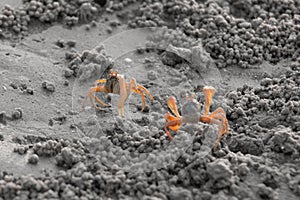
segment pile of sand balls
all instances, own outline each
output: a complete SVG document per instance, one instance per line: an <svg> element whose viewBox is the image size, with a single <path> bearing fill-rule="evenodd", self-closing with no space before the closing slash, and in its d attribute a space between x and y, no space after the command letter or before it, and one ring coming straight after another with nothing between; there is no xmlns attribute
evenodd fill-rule
<svg viewBox="0 0 300 200"><path fill-rule="evenodd" d="M296 59L294 59L296 60L292 62L290 66L290 68L294 71L300 71L300 54L299 57Z"/></svg>
<svg viewBox="0 0 300 200"><path fill-rule="evenodd" d="M200 43L195 38L187 37L184 32L180 29L170 29L166 26L162 26L164 27L158 27L153 29L153 34L152 36L148 38L148 40L146 44L146 49L153 50L153 49L160 50L164 50L170 45L172 45L178 47L191 48L192 46L196 46Z"/></svg>
<svg viewBox="0 0 300 200"><path fill-rule="evenodd" d="M230 150L234 152L241 152L245 154L260 155L268 148L273 151L291 155L295 158L299 156L299 151L300 147L297 143L297 136L292 133L296 132L300 130L300 125L299 121L300 117L300 106L299 102L300 98L299 92L300 86L300 75L299 71L293 71L289 70L278 78L267 74L265 76L258 87L252 87L247 85L230 92L226 95L224 108L226 109L227 119L233 122L230 127L236 131L227 141Z"/></svg>
<svg viewBox="0 0 300 200"><path fill-rule="evenodd" d="M65 8L64 9L65 4L61 2L64 2L62 1L51 1L37 0L33 0L26 3L24 4L24 8L28 14L30 18L35 18L42 22L52 22L57 21L58 18L61 13L64 12Z"/></svg>
<svg viewBox="0 0 300 200"><path fill-rule="evenodd" d="M10 6L6 5L1 12L0 18L1 20L0 24L0 28L6 30L13 30L16 34L20 34L26 35L30 21L33 19L37 19L42 22L52 22L57 21L58 17L65 11L65 3L62 1L54 1L34 0L29 1L24 1L24 4L19 8L15 9Z"/></svg>
<svg viewBox="0 0 300 200"><path fill-rule="evenodd" d="M135 18L129 21L128 23L129 27L133 28L140 27L160 27L166 24L161 18L161 16L163 12L163 4L159 2L155 2L155 3L149 5L148 3L144 2L139 8L136 12Z"/></svg>
<svg viewBox="0 0 300 200"><path fill-rule="evenodd" d="M50 157L50 156L54 156L61 152L61 149L65 146L66 146L63 141L58 142L58 141L53 140L49 140L45 142L40 142L33 145L33 152L39 156Z"/></svg>
<svg viewBox="0 0 300 200"><path fill-rule="evenodd" d="M55 157L56 161L56 165L62 167L66 168L70 168L77 163L85 159L85 155L88 151L84 143L76 139L72 140L62 139L53 139L49 137L38 137L33 135L29 135L24 137L16 137L12 140L19 145L14 148L14 152L22 155L28 153L30 154L28 162L32 164L37 164L39 157Z"/></svg>
<svg viewBox="0 0 300 200"><path fill-rule="evenodd" d="M0 14L0 30L1 36L9 38L11 30L14 34L28 35L28 27L31 21L35 19L43 23L53 23L62 20L65 24L70 25L75 25L79 23L81 17L86 16L90 14L89 12L95 11L97 12L99 11L97 3L92 2L90 8L94 10L81 9L81 6L83 6L84 2L79 0L74 1L54 0L24 0L22 6L18 8L13 8L8 5L4 6Z"/></svg>
<svg viewBox="0 0 300 200"><path fill-rule="evenodd" d="M28 28L28 24L30 20L30 18L26 11L24 10L16 10L10 6L6 5L3 9L0 15L0 28L2 35L2 37L5 37L3 30L4 29L11 29L16 33L27 32Z"/></svg>
<svg viewBox="0 0 300 200"><path fill-rule="evenodd" d="M112 130L107 130L106 132L109 137L113 145L120 146L124 151L125 149L130 152L134 152L136 151L140 153L148 153L154 150L154 149L158 149L163 145L163 141L165 141L165 133L161 132L156 129L151 131L148 129L141 130L136 132L137 133L131 133L125 132L121 130L116 131L116 129Z"/></svg>
<svg viewBox="0 0 300 200"><path fill-rule="evenodd" d="M136 2L138 1L136 0L111 0L110 2L109 0L107 4L106 2L106 11L110 13L117 11L120 11L126 7L127 7L131 5ZM100 4L98 3L99 5L103 5L104 3L104 2ZM97 1L101 1L102 0L97 0L95 1L97 4Z"/></svg>
<svg viewBox="0 0 300 200"><path fill-rule="evenodd" d="M297 1L290 1L284 4L281 0L276 1L274 0L270 9L269 6L270 1L247 1L248 5L244 5L243 1L235 1L231 4L224 2L223 3L212 1L208 1L204 3L199 3L195 1L185 1L173 0L162 3L164 13L159 14L158 16L164 15L173 20L174 26L178 27L184 32L185 37L200 38L203 40L203 44L206 49L217 62L218 67L224 67L232 65L237 65L246 69L249 65L260 64L264 59L272 63L276 63L285 58L291 58L298 47L297 38L299 34L300 24L300 10ZM140 22L133 24L143 28L149 18L148 14L137 13L135 19ZM247 18L239 18L234 16L232 12L236 7L248 10L237 10L238 14L244 12L248 13ZM155 1L149 1L146 10L150 11L153 6L159 4Z"/></svg>
<svg viewBox="0 0 300 200"><path fill-rule="evenodd" d="M233 91L227 94L227 115L229 119L234 121L239 120L250 121L250 117L252 117L256 114L263 112L265 112L273 116L281 123L286 124L293 127L294 130L300 130L299 123L298 124L300 112L299 105L300 96L299 91L300 85L299 76L300 76L299 72L288 71L283 75L279 78L265 77L261 82L261 86L254 88L246 85L236 91ZM238 129L237 132L243 132L242 129Z"/></svg>
<svg viewBox="0 0 300 200"><path fill-rule="evenodd" d="M119 128L111 126L109 130L103 132L107 134L97 139L89 139L84 142L77 140L54 140L47 138L30 137L21 143L36 142L37 147L32 148L49 151L61 143L60 152L56 152L56 164L65 169L50 176L46 174L38 177L28 176L16 177L5 172L0 172L0 198L5 199L51 199L55 198L68 199L96 199L100 197L105 198L125 198L136 197L140 198L153 197L164 199L179 197L183 199L228 199L231 195L244 199L255 196L259 199L267 198L274 199L278 198L283 184L288 185L293 194L298 195L297 185L299 181L292 168L286 168L285 163L279 167L272 163L272 159L279 159L275 156L282 153L296 157L300 147L297 142L296 134L290 133L284 126L268 134L262 149L268 148L276 154L268 159L256 156L255 151L245 156L241 153L233 153L224 148L222 154L218 154L218 159L215 154L209 153L200 159L198 144L202 139L201 133L195 137L194 142L191 147L182 152L175 148L163 149L156 154L151 151L147 153L141 153L136 149L130 152L128 148L122 148L122 142L134 147L134 141L140 141L140 135L133 135L129 132L121 134ZM159 131L151 130L158 133L152 136L166 142L165 135L161 137ZM258 174L256 182L249 181L253 175ZM181 153L176 159L169 159L175 153ZM146 148L150 147L154 150L155 146L146 144ZM166 165L160 165L161 161ZM240 91L243 95L246 92ZM151 132L145 134L152 135ZM253 144L249 142L244 144Z"/></svg>

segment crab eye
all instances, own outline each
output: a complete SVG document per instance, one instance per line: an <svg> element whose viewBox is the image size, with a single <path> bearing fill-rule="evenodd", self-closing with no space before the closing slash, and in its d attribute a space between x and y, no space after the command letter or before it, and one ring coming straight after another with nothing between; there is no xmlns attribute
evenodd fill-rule
<svg viewBox="0 0 300 200"><path fill-rule="evenodd" d="M196 99L193 99L192 102L196 104L200 104L199 103Z"/></svg>
<svg viewBox="0 0 300 200"><path fill-rule="evenodd" d="M198 108L196 109L200 109L200 103L195 99L192 100L193 104Z"/></svg>

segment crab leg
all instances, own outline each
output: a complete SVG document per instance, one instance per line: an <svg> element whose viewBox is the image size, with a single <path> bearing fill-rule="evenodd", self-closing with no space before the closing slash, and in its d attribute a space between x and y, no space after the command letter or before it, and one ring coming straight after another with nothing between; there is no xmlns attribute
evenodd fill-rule
<svg viewBox="0 0 300 200"><path fill-rule="evenodd" d="M105 107L110 106L112 105L110 105L105 103L100 100L97 96L93 95L91 96L94 97L94 98L97 102L98 103L103 106L107 106Z"/></svg>
<svg viewBox="0 0 300 200"><path fill-rule="evenodd" d="M146 106L145 98L145 94L141 91L137 89L132 88L134 89L132 89L133 92L141 95L142 101L142 107L141 111L142 113L145 108Z"/></svg>
<svg viewBox="0 0 300 200"><path fill-rule="evenodd" d="M150 93L145 87L141 85L137 85L137 88L141 91L145 93L152 101L153 99L153 97Z"/></svg>
<svg viewBox="0 0 300 200"><path fill-rule="evenodd" d="M99 86L95 87L92 87L88 92L88 93L83 102L82 109L84 110L86 102L87 104L87 99L89 98L93 106L97 109L99 109L95 104L93 99L94 99L100 104L104 106L109 106L109 105L103 102L97 97L93 94L96 92L107 92L106 88L104 87L106 86Z"/></svg>
<svg viewBox="0 0 300 200"><path fill-rule="evenodd" d="M223 124L222 129L223 133L228 133L229 126L228 123L226 116L226 115L225 111L221 108L217 108L215 111L210 114L211 117L216 119L220 119L222 122L222 126Z"/></svg>
<svg viewBox="0 0 300 200"><path fill-rule="evenodd" d="M96 106L95 102L94 101L94 99L95 99L96 99L94 95L92 96L89 96L89 97L92 104L95 109L100 110L100 108ZM93 96L95 98L93 99Z"/></svg>
<svg viewBox="0 0 300 200"><path fill-rule="evenodd" d="M95 104L93 98L91 96L87 95L84 100L82 107L83 111L85 109L85 105L87 101L88 97L90 100L90 101L94 108L99 109Z"/></svg>
<svg viewBox="0 0 300 200"><path fill-rule="evenodd" d="M128 93L126 86L126 83L123 76L119 76L119 80L120 94L120 98L118 104L118 112L119 116L124 117L125 115L125 111L124 106L125 102L129 95L130 89Z"/></svg>
<svg viewBox="0 0 300 200"><path fill-rule="evenodd" d="M218 138L214 146L214 149L216 149L220 142L221 138L224 134L228 133L228 122L225 115L224 116L225 112L222 108L218 108L218 109L214 111L214 112L209 115L205 115L200 117L200 121L205 122L211 124L215 124L219 126L219 129Z"/></svg>
<svg viewBox="0 0 300 200"><path fill-rule="evenodd" d="M131 86L128 87L131 87L132 92L134 92L141 95L142 101L142 107L141 112L145 109L146 105L145 98L145 94L151 99L149 100L153 100L153 97L147 89L141 85L139 85L137 84L135 79L131 79L131 83L130 81Z"/></svg>
<svg viewBox="0 0 300 200"><path fill-rule="evenodd" d="M226 118L225 119L224 121L224 117L223 116L219 114L215 114L214 116L213 114L213 119L217 119L215 120L219 121L220 125L219 123L220 129L218 134L218 138L216 142L215 141L214 149L216 150L220 142L223 135L227 133L228 133L228 124ZM225 125L224 122L226 119L226 121ZM218 120L223 120L221 121Z"/></svg>
<svg viewBox="0 0 300 200"><path fill-rule="evenodd" d="M100 83L106 83L108 81L105 79L101 79L94 82L95 87L96 86Z"/></svg>

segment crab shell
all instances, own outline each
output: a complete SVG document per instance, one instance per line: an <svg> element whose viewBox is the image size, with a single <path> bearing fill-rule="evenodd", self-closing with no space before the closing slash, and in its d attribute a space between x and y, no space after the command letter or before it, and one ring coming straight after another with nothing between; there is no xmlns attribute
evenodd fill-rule
<svg viewBox="0 0 300 200"><path fill-rule="evenodd" d="M120 90L119 77L117 76L112 76L108 79L107 80L107 81L105 85L105 86L110 93L116 94L120 94Z"/></svg>
<svg viewBox="0 0 300 200"><path fill-rule="evenodd" d="M198 102L194 99L190 100L189 100L182 106L181 113L182 116L181 121L183 123L198 123L201 115L200 110L200 106L199 102Z"/></svg>

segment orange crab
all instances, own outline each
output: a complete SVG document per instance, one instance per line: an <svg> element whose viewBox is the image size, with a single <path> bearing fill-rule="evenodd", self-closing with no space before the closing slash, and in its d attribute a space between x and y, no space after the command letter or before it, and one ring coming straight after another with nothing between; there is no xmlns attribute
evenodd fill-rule
<svg viewBox="0 0 300 200"><path fill-rule="evenodd" d="M96 102L103 106L110 106L110 105L101 101L98 97L93 94L96 92L100 92L118 94L120 95L120 98L118 102L118 114L123 117L125 116L124 109L124 104L131 92L133 92L141 95L142 101L142 107L141 112L145 109L146 105L145 98L146 94L150 99L151 100L153 100L153 97L147 89L141 85L137 84L135 78L131 78L129 82L126 82L123 75L117 73L119 72L111 70L108 79L101 79L94 82L95 87L90 88L87 95L84 100L82 107L84 109L88 98L89 98L92 104L96 109L101 109L95 105L94 98Z"/></svg>
<svg viewBox="0 0 300 200"><path fill-rule="evenodd" d="M168 129L175 131L179 130L181 124L188 123L194 123L203 122L211 124L215 124L219 125L219 129L218 138L213 148L216 149L220 142L222 135L228 133L229 126L226 118L226 114L224 110L220 107L211 113L209 113L210 107L212 102L212 98L215 93L215 89L210 86L206 86L202 89L205 95L205 111L203 115L201 115L199 102L194 99L194 93L190 97L186 95L186 103L182 107L181 112L182 116L180 116L178 111L176 99L174 96L169 97L167 102L168 106L175 116L174 116L169 112L166 113L164 117L165 117L166 123L164 127L165 132L171 141L173 138Z"/></svg>

